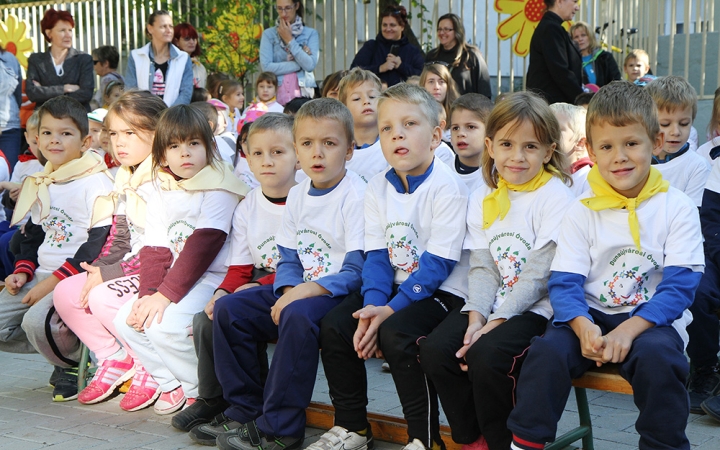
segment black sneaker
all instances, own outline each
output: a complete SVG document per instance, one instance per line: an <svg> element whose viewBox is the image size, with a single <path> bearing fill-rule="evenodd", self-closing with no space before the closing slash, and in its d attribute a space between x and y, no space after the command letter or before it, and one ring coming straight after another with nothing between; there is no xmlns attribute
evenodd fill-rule
<svg viewBox="0 0 720 450"><path fill-rule="evenodd" d="M188 432L196 426L211 422L213 418L224 411L230 405L221 397L207 399L198 397L195 403L185 408L173 417L171 422L172 426L179 430Z"/></svg>
<svg viewBox="0 0 720 450"><path fill-rule="evenodd" d="M694 414L705 414L704 408L700 407L704 401L716 395L720 394L720 375L718 365L710 366L696 368L691 374L687 384L690 401L690 412ZM720 409L717 410L720 414Z"/></svg>
<svg viewBox="0 0 720 450"><path fill-rule="evenodd" d="M717 421L720 421L720 396L714 396L705 400L701 405L703 412Z"/></svg>
<svg viewBox="0 0 720 450"><path fill-rule="evenodd" d="M257 428L255 421L252 421L234 430L218 435L216 445L223 450L293 450L302 448L304 440L304 436L299 438L290 437L270 436L265 434Z"/></svg>
<svg viewBox="0 0 720 450"><path fill-rule="evenodd" d="M215 446L217 436L223 433L231 431L243 426L242 423L232 420L223 413L221 413L214 418L208 423L197 425L190 430L189 435L192 440L197 443L202 445Z"/></svg>
<svg viewBox="0 0 720 450"><path fill-rule="evenodd" d="M53 387L54 387L57 382L58 378L61 376L63 368L58 366L54 366L54 369L49 379L49 385Z"/></svg>
<svg viewBox="0 0 720 450"><path fill-rule="evenodd" d="M58 402L70 401L76 399L78 395L78 367L68 368L61 369L61 372L55 383L53 391L53 401Z"/></svg>

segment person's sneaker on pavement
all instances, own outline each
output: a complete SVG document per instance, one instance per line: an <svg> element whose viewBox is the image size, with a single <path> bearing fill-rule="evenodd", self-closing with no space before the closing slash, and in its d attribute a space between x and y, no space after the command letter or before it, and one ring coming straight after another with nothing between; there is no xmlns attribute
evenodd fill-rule
<svg viewBox="0 0 720 450"><path fill-rule="evenodd" d="M223 413L220 413L208 423L197 425L190 430L189 435L192 440L197 443L203 445L215 446L218 435L234 430L243 426L242 423L232 420Z"/></svg>
<svg viewBox="0 0 720 450"><path fill-rule="evenodd" d="M364 431L365 435L355 432L351 432L344 428L339 426L335 426L320 436L319 440L308 446L305 450L368 450L374 448L374 442L371 429L369 427Z"/></svg>
<svg viewBox="0 0 720 450"><path fill-rule="evenodd" d="M61 372L55 382L55 385L53 391L53 401L58 402L63 402L76 399L78 395L78 367L74 367L72 368L65 368L61 369Z"/></svg>
<svg viewBox="0 0 720 450"><path fill-rule="evenodd" d="M690 401L690 412L694 414L705 414L704 408L701 408L701 404L706 400L716 395L720 394L720 374L718 364L713 366L699 367L692 372L688 381L688 390Z"/></svg>
<svg viewBox="0 0 720 450"><path fill-rule="evenodd" d="M221 413L230 405L221 397L206 399L199 396L193 405L187 406L173 417L171 423L174 428L183 431L188 432L198 425L211 422L215 416Z"/></svg>
<svg viewBox="0 0 720 450"><path fill-rule="evenodd" d="M234 430L218 435L216 443L217 447L223 450L293 450L302 448L304 437L291 437L271 436L264 433L258 429L254 420Z"/></svg>

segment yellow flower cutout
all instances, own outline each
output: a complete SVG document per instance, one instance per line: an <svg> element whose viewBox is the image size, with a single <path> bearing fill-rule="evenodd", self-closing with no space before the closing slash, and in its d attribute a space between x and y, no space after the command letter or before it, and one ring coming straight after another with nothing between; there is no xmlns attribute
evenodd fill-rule
<svg viewBox="0 0 720 450"><path fill-rule="evenodd" d="M500 23L496 30L498 38L502 40L507 40L518 34L513 46L513 51L517 56L524 57L528 54L532 36L546 10L545 4L543 0L495 0L494 9L499 13L512 15ZM569 30L569 25L566 22L562 25Z"/></svg>
<svg viewBox="0 0 720 450"><path fill-rule="evenodd" d="M5 50L15 55L22 67L27 69L27 59L32 52L34 46L33 42L28 36L28 26L25 20L21 21L14 14L10 14L5 22L0 21L0 43Z"/></svg>

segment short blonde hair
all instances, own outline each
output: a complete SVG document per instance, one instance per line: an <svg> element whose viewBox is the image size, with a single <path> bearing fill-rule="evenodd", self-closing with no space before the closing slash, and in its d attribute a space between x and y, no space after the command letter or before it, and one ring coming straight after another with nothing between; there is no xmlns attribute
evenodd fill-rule
<svg viewBox="0 0 720 450"><path fill-rule="evenodd" d="M560 116L567 118L569 127L573 134L573 141L576 143L586 136L586 130L585 126L587 113L587 110L583 107L561 102L550 105L550 107L560 122ZM567 151L568 149L563 149Z"/></svg>
<svg viewBox="0 0 720 450"><path fill-rule="evenodd" d="M623 66L627 66L628 62L633 59L642 60L649 66L649 56L647 52L641 49L634 49L628 53L624 60Z"/></svg>
<svg viewBox="0 0 720 450"><path fill-rule="evenodd" d="M370 71L356 67L349 71L340 81L338 87L338 100L345 104L347 103L347 97L351 88L358 85L368 82L373 83L377 89L379 94L382 90L382 83L377 75Z"/></svg>
<svg viewBox="0 0 720 450"><path fill-rule="evenodd" d="M404 83L399 83L389 88L382 93L378 102L378 107L387 100L392 100L417 106L433 128L439 126L439 118L441 106L430 93L420 86Z"/></svg>
<svg viewBox="0 0 720 450"><path fill-rule="evenodd" d="M27 119L25 129L26 127L26 130L31 128L37 130L38 130L39 126L39 114L37 109L35 110L34 110L31 116Z"/></svg>
<svg viewBox="0 0 720 450"><path fill-rule="evenodd" d="M596 124L607 123L616 127L622 127L637 123L643 125L650 139L654 140L660 130L656 106L650 94L643 88L633 83L625 81L614 81L599 90L593 97L588 107L586 123L586 134L588 142L592 145L592 138L591 127Z"/></svg>
<svg viewBox="0 0 720 450"><path fill-rule="evenodd" d="M332 98L318 98L310 101L302 105L295 115L292 128L293 140L297 134L299 122L304 119L310 119L318 121L324 119L333 120L343 127L349 144L354 143L354 124L352 116L349 110L344 104L337 100Z"/></svg>
<svg viewBox="0 0 720 450"><path fill-rule="evenodd" d="M695 119L697 111L697 95L695 90L683 77L675 76L663 76L653 80L644 87L653 99L659 111L674 111L679 109L692 108L692 119Z"/></svg>

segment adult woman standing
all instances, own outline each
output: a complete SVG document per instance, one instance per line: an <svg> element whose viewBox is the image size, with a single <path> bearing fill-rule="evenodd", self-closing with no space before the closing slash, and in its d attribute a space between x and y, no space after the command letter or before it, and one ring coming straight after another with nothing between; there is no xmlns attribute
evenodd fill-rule
<svg viewBox="0 0 720 450"><path fill-rule="evenodd" d="M441 61L448 64L452 76L456 83L461 95L468 93L478 93L490 98L492 94L488 69L485 61L479 49L475 46L466 43L464 27L461 20L457 15L450 13L439 17L437 28L439 46L428 53L425 59L428 63L432 62Z"/></svg>
<svg viewBox="0 0 720 450"><path fill-rule="evenodd" d="M422 72L424 61L421 51L416 47L410 44L407 37L403 35L404 29L408 26L407 11L403 6L392 4L385 8L381 15L381 33L377 35L376 39L367 41L356 55L350 67L359 67L372 71L389 87L404 81L410 76L418 75Z"/></svg>
<svg viewBox="0 0 720 450"><path fill-rule="evenodd" d="M276 9L279 16L275 26L267 29L263 32L260 45L260 60L262 71L274 73L278 78L277 102L284 105L293 98L304 96L314 98L312 90L316 87L313 71L318 61L319 55L319 39L317 31L304 25L303 18L304 7L301 0L276 0Z"/></svg>
<svg viewBox="0 0 720 450"><path fill-rule="evenodd" d="M563 21L571 20L579 9L578 0L544 0L547 9L540 21L531 39L526 87L539 93L550 103L563 102L574 104L575 97L583 92L582 85L582 65L580 52L572 41L569 35L562 26Z"/></svg>
<svg viewBox="0 0 720 450"><path fill-rule="evenodd" d="M21 145L21 128L19 111L19 107L21 103L21 74L19 62L13 54L7 51L6 52L0 44L0 148L7 158L10 170L12 169L17 161Z"/></svg>
<svg viewBox="0 0 720 450"><path fill-rule="evenodd" d="M181 50L185 51L190 57L192 62L193 84L195 88L205 88L207 77L207 70L197 59L201 52L201 48L199 42L199 37L195 28L189 23L182 23L174 26L174 33L173 44Z"/></svg>
<svg viewBox="0 0 720 450"><path fill-rule="evenodd" d="M92 57L72 47L73 38L74 20L71 14L66 11L57 11L50 7L46 12L41 22L41 31L46 40L50 45L50 49L45 52L32 54L28 60L28 67L26 75L26 93L29 99L36 103L37 109L46 101L60 95L67 95L79 101L89 111L95 83Z"/></svg>
<svg viewBox="0 0 720 450"><path fill-rule="evenodd" d="M162 98L167 105L189 104L192 96L193 86L193 78L192 63L189 55L172 44L174 33L172 19L169 12L164 10L156 10L149 16L146 28L146 33L150 39L150 43L138 49L132 51L128 63L126 78L126 88L138 88L142 90L148 90Z"/></svg>
<svg viewBox="0 0 720 450"><path fill-rule="evenodd" d="M611 54L600 47L597 42L587 23L580 21L573 24L570 29L570 35L579 48L582 57L583 77L584 84L594 84L601 87L615 80L620 80L622 77L618 66Z"/></svg>

